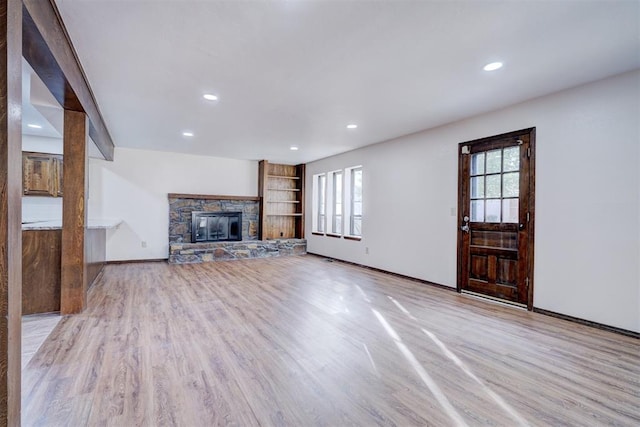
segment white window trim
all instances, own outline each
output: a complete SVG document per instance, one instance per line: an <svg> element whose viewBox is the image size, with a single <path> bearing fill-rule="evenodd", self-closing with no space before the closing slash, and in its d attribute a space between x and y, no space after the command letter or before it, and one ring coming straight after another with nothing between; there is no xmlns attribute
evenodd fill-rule
<svg viewBox="0 0 640 427"><path fill-rule="evenodd" d="M345 171L346 178L345 187L349 190L345 192L345 200L348 200L348 202L343 210L345 217L348 221L348 226L343 235L346 237L357 239L361 239L363 234L357 235L352 233L353 223L353 216L352 212L353 204L353 195L354 191L353 185L352 178L354 171L359 170L362 172L362 165L346 168ZM363 215L360 215L361 223Z"/></svg>
<svg viewBox="0 0 640 427"><path fill-rule="evenodd" d="M327 224L326 220L327 216L327 188L327 173L313 174L312 203L312 233L325 234ZM324 178L323 192L324 196L324 217L320 225L320 198L320 178ZM322 224L322 231L319 229Z"/></svg>
<svg viewBox="0 0 640 427"><path fill-rule="evenodd" d="M331 194L330 201L330 205L331 215L327 217L328 219L327 223L328 227L326 234L337 236L342 236L344 231L344 170L337 170L330 172L331 179L330 180L331 185L329 185ZM335 231L335 222L337 217L336 210L336 204L337 200L336 193L337 186L336 185L337 176L340 176L340 200L341 211L340 215L341 219L341 226L339 231Z"/></svg>

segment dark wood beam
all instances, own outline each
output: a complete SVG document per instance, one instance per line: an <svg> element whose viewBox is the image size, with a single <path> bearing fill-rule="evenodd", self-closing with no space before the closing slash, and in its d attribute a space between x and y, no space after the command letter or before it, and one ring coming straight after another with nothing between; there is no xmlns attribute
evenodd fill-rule
<svg viewBox="0 0 640 427"><path fill-rule="evenodd" d="M25 58L65 110L80 111L86 112L90 121L89 134L101 152L107 160L113 160L114 145L110 135L99 110L93 94L59 13L53 0L23 0L23 54Z"/></svg>
<svg viewBox="0 0 640 427"><path fill-rule="evenodd" d="M82 312L86 305L87 287L87 264L85 258L85 251L87 175L87 146L88 128L87 117L85 113L65 110L64 117L64 131L63 146L64 158L63 181L63 209L62 232L61 299L61 314L72 314Z"/></svg>
<svg viewBox="0 0 640 427"><path fill-rule="evenodd" d="M22 281L21 200L22 174L21 149L21 66L22 50L21 45L22 11L21 0L0 0L0 425L20 426L21 378L21 297Z"/></svg>

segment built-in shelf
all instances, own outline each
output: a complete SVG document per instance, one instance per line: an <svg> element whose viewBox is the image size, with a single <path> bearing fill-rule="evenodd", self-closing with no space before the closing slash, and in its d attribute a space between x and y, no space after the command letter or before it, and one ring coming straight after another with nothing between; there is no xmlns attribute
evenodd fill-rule
<svg viewBox="0 0 640 427"><path fill-rule="evenodd" d="M301 178L297 176L279 175L268 175L268 178L275 178L290 179L297 180Z"/></svg>
<svg viewBox="0 0 640 427"><path fill-rule="evenodd" d="M259 163L259 194L262 198L261 209L261 239L304 238L304 209L305 165L295 165L275 164L264 160Z"/></svg>

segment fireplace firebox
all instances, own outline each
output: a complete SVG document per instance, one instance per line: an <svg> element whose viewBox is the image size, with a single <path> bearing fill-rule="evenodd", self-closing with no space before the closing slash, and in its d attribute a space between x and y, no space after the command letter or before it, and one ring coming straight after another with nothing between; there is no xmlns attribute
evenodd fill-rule
<svg viewBox="0 0 640 427"><path fill-rule="evenodd" d="M201 242L242 241L242 212L212 212L194 211L192 214L192 234L191 232L192 243Z"/></svg>

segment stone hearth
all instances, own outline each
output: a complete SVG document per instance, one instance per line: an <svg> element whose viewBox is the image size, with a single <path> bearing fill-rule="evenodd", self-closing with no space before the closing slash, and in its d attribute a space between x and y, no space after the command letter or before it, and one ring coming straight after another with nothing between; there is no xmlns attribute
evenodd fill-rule
<svg viewBox="0 0 640 427"><path fill-rule="evenodd" d="M170 244L169 263L183 264L188 263L196 263L225 260L243 259L250 258L261 258L306 254L306 239L281 239L279 240L265 240L233 242L178 243L174 243Z"/></svg>

